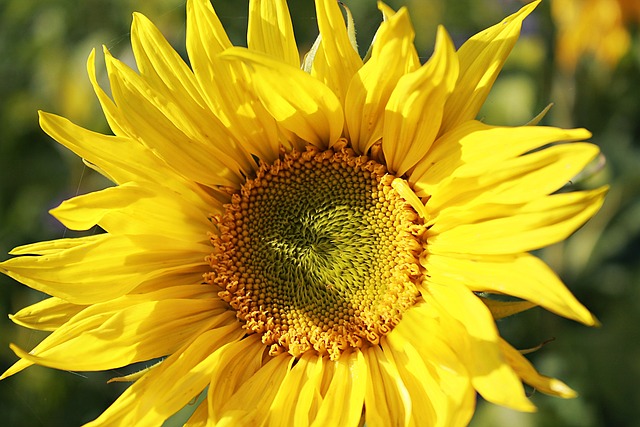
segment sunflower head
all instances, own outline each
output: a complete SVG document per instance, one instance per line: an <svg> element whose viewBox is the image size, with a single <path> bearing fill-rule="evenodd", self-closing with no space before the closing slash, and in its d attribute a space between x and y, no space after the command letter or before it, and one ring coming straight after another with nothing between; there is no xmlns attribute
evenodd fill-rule
<svg viewBox="0 0 640 427"><path fill-rule="evenodd" d="M255 179L247 181L226 207L224 215L215 219L219 233L211 237L215 251L211 258L212 272L207 275L209 281L223 289L218 295L234 308L248 331L261 334L263 343L270 346L271 356L287 350L295 357L312 350L336 360L347 347L359 348L366 344L375 344L399 322L403 312L417 301L419 293L414 282L420 277L419 255L422 250L420 235L424 230L415 211L391 185L395 178L387 172L386 167L364 156L358 156L343 142L324 152L310 145L304 152L292 151L270 165L262 164Z"/></svg>
<svg viewBox="0 0 640 427"><path fill-rule="evenodd" d="M599 154L596 146L580 141L591 136L587 130L531 126L499 127L474 120L519 34L522 21L537 6L535 1L455 49L446 31L439 27L433 55L422 65L413 44L414 32L405 7L396 12L380 3L383 19L365 60L356 51L351 13L333 0L315 0L320 37L301 61L286 1L250 0L247 48L233 47L208 0L187 1L187 65L149 20L136 13L131 33L138 73L104 51L111 95L99 86L92 52L89 58L89 77L114 135L91 132L53 114L41 113L42 129L115 183L113 187L67 200L50 212L70 230L87 230L98 225L104 234L25 245L11 251L15 257L0 263L0 271L52 297L19 311L11 319L24 326L53 332L30 352L11 346L20 359L2 375L3 379L33 364L68 370L109 370L140 362L157 361L151 368L113 380L134 382L92 425L159 425L203 392L207 395L185 425L416 425L455 426L468 424L475 407L476 392L490 402L525 411L535 410L524 391L523 382L549 394L571 398L575 393L561 381L540 375L522 354L500 337L494 320L537 306L592 326L596 321L543 262L528 252L565 239L599 209L607 188L570 192L562 188ZM515 297L508 303L493 297L497 294Z"/></svg>

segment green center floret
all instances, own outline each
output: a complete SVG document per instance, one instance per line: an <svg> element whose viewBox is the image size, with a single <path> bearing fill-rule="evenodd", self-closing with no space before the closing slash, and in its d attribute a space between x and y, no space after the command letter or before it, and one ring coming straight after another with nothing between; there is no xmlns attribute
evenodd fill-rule
<svg viewBox="0 0 640 427"><path fill-rule="evenodd" d="M414 282L420 273L417 258L421 251L419 235L423 229L414 210L391 186L394 177L387 174L386 167L342 147L322 152L310 146L304 153L293 151L271 165L262 165L254 180L247 181L239 193L234 195L223 216L215 218L220 233L212 239L215 249L210 259L213 270L207 279L223 289L220 294L234 309L248 331L262 334L262 341L271 347L270 354L288 351L295 356L312 349L335 359L348 347L360 347L368 342L375 344L398 323L403 312L417 301L418 292Z"/></svg>

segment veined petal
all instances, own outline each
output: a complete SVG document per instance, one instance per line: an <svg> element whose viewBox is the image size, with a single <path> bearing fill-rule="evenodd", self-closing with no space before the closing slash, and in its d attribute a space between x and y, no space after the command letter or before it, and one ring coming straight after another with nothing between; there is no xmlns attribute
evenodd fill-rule
<svg viewBox="0 0 640 427"><path fill-rule="evenodd" d="M430 253L469 254L516 254L541 248L565 239L596 213L602 205L607 187L596 190L557 194L540 198L522 205L485 205L475 209L478 216L461 218L452 214L448 216L447 229L442 230L428 238ZM434 222L438 222L437 217Z"/></svg>
<svg viewBox="0 0 640 427"><path fill-rule="evenodd" d="M190 338L222 322L228 309L227 305L216 297L207 286L198 285L201 294L203 288L210 293L209 298L194 298L190 295L182 299L171 298L162 300L162 293L176 292L172 289L164 289L151 295L126 296L103 304L95 304L82 311L46 338L28 354L12 344L11 349L22 359L6 372L3 377L10 376L33 363L58 369L88 371L107 370L171 354L180 348ZM233 319L233 314L229 312L226 318ZM156 300L142 300L147 298Z"/></svg>
<svg viewBox="0 0 640 427"><path fill-rule="evenodd" d="M476 175L467 174L461 177L445 181L439 188L438 193L429 198L428 210L432 216L440 215L445 218L451 213L455 213L461 210L468 212L483 204L514 204L523 203L550 194L564 186L598 155L599 151L597 146L585 143L572 143L559 145L522 156L504 160L500 165L492 168L490 173L478 170ZM445 224L434 224L435 227L441 227Z"/></svg>
<svg viewBox="0 0 640 427"><path fill-rule="evenodd" d="M274 426L280 426L289 424L304 427L309 426L316 414L322 400L321 389L323 373L327 366L327 360L310 352L304 352L298 360L291 359L285 376L271 405L267 425ZM298 391L292 394L290 390Z"/></svg>
<svg viewBox="0 0 640 427"><path fill-rule="evenodd" d="M209 388L207 399L209 418L208 424L215 425L225 418L224 406L239 389L244 384L262 368L262 359L266 349L261 343L259 335L253 334L238 341L230 343L222 347L212 355L211 362L213 367L209 381L216 386Z"/></svg>
<svg viewBox="0 0 640 427"><path fill-rule="evenodd" d="M251 90L247 90L246 83L238 78L232 70L218 59L219 54L232 46L209 0L189 0L187 7L188 11L187 28L187 49L195 76L207 105L224 126L234 131L229 135L238 146L263 160L271 162L277 159L279 146L278 131L275 121L269 115ZM273 5L269 1L267 11ZM284 12L276 7L278 13Z"/></svg>
<svg viewBox="0 0 640 427"><path fill-rule="evenodd" d="M234 48L226 51L221 57L230 61L240 61L248 67L248 72L253 85L263 105L281 126L295 134L303 140L316 146L325 148L335 143L342 134L344 121L343 110L336 96L324 85L303 71L281 63L263 55L240 48Z"/></svg>
<svg viewBox="0 0 640 427"><path fill-rule="evenodd" d="M461 283L474 292L492 292L514 296L534 303L548 310L565 317L590 325L596 324L596 320L583 305L579 303L557 276L544 262L529 254L521 254L499 258L494 257L485 259L480 257L462 258L430 253L424 258L423 263L428 270L432 280L444 285L451 283Z"/></svg>
<svg viewBox="0 0 640 427"><path fill-rule="evenodd" d="M406 354L413 360L420 358L431 376L432 386L428 388L429 397L434 409L435 421L433 425L446 427L453 426L466 426L473 415L475 404L475 391L472 386L469 374L461 356L455 353L452 347L448 342L451 338L447 335L438 318L439 314L434 308L420 302L405 313L401 322L387 337L391 346L395 345L398 351L409 351L414 355Z"/></svg>
<svg viewBox="0 0 640 427"><path fill-rule="evenodd" d="M234 84L227 85L223 92L215 88L224 87L221 80L229 80L224 68L217 67L215 79L201 89L193 73L152 23L141 14L134 14L132 29L132 43L137 65L146 82L155 90L185 113L192 123L190 128L195 129L195 139L204 141L211 135L225 134L230 143L220 144L218 148L222 150L233 148L232 152L226 151L233 159L242 161L242 155L248 163L243 166L249 169L253 167L252 159L242 152L246 150L263 158L274 160L274 156L259 149L275 138L275 124L261 123L262 117L250 108L251 101L250 97L236 96L228 97ZM211 97L203 97L203 92L215 96L216 100L213 104L207 102ZM243 117L251 121L251 126L241 125ZM229 133L221 128L233 128L235 132ZM227 120L231 117L235 118L233 127ZM258 145L254 140L261 140ZM216 142L221 139L215 136ZM226 103L227 98L232 98Z"/></svg>
<svg viewBox="0 0 640 427"><path fill-rule="evenodd" d="M344 105L347 92L351 79L362 66L362 61L358 53L355 49L350 39L345 22L338 3L332 0L315 0L321 42L313 62L311 75L330 88L340 101L340 105Z"/></svg>
<svg viewBox="0 0 640 427"><path fill-rule="evenodd" d="M265 53L277 60L298 68L300 67L300 58L295 39L289 11L286 1L282 0L251 0L249 4L249 18L247 38L248 48L256 51Z"/></svg>
<svg viewBox="0 0 640 427"><path fill-rule="evenodd" d="M131 137L127 132L128 125L125 117L119 112L117 107L113 101L109 96L102 88L98 82L95 61L96 50L93 48L87 60L87 71L91 84L100 104L106 119L111 129L116 136L127 137Z"/></svg>
<svg viewBox="0 0 640 427"><path fill-rule="evenodd" d="M419 62L413 41L415 34L406 8L401 8L398 12L389 17L380 26L373 45L371 58L360 68L349 84L345 102L345 113L347 126L351 143L355 151L361 154L366 153L373 143L381 139L383 135L384 113L385 107L393 90L402 76L416 69ZM386 6L379 4L380 10L388 10Z"/></svg>
<svg viewBox="0 0 640 427"><path fill-rule="evenodd" d="M163 186L184 197L193 205L204 207L216 203L210 194L205 194L199 187L189 182L179 175L166 163L137 141L122 137L104 135L87 130L76 125L64 118L44 112L40 112L40 124L43 130L58 142L84 159L93 167L117 184L122 184L133 181L154 187Z"/></svg>
<svg viewBox="0 0 640 427"><path fill-rule="evenodd" d="M141 13L134 13L131 31L131 41L137 67L140 73L149 85L186 111L193 115L203 116L205 112L205 104L194 75L192 71L163 36L155 25Z"/></svg>
<svg viewBox="0 0 640 427"><path fill-rule="evenodd" d="M460 65L460 73L455 89L447 101L444 111L441 133L451 130L461 123L475 118L486 98L506 59L518 38L523 20L533 11L540 1L538 0L525 6L514 14L506 18L501 22L477 34L464 43L457 53Z"/></svg>
<svg viewBox="0 0 640 427"><path fill-rule="evenodd" d="M576 392L561 381L554 378L547 377L539 374L530 362L518 351L502 339L500 339L500 346L507 361L524 382L535 388L535 389L544 393L565 398L572 398L577 396Z"/></svg>
<svg viewBox="0 0 640 427"><path fill-rule="evenodd" d="M48 255L55 254L63 250L75 248L80 245L87 245L96 242L102 241L105 237L102 233L98 235L88 236L80 238L66 238L40 242L19 246L11 250L8 255L15 255L13 256L24 255Z"/></svg>
<svg viewBox="0 0 640 427"><path fill-rule="evenodd" d="M361 412L367 380L365 359L360 351L356 350L344 355L338 361L330 361L325 358L305 352L294 366L290 367L272 404L267 425L277 426L282 425L311 426L336 425L356 425L361 416ZM293 398L291 393L292 390L296 391Z"/></svg>
<svg viewBox="0 0 640 427"><path fill-rule="evenodd" d="M282 386L283 379L288 371L288 367L293 358L287 353L283 353L277 356L268 358L264 365L257 370L253 376L243 383L231 397L225 402L221 412L222 418L218 424L231 426L238 425L265 425L271 403Z"/></svg>
<svg viewBox="0 0 640 427"><path fill-rule="evenodd" d="M175 271L192 274L197 278L208 268L203 259L208 254L206 245L201 249L196 245L183 242L161 239L157 236L113 236L106 233L96 237L72 239L73 243L67 247L56 248L56 242L42 242L28 246L29 253L22 249L21 253L43 254L39 256L20 256L0 263L1 272L33 288L76 304L91 304L109 300L123 295L130 291L143 281Z"/></svg>
<svg viewBox="0 0 640 427"><path fill-rule="evenodd" d="M357 424L361 417L367 381L367 369L365 359L359 348L342 355L338 360L327 362L334 365L332 377L316 416L310 426L317 427L335 425L353 426Z"/></svg>
<svg viewBox="0 0 640 427"><path fill-rule="evenodd" d="M385 108L382 146L388 168L400 176L412 167L427 153L440 129L444 104L453 89L458 73L458 66L453 44L443 27L439 27L434 54L427 63L417 70L400 78Z"/></svg>
<svg viewBox="0 0 640 427"><path fill-rule="evenodd" d="M481 301L485 304L490 311L494 319L498 320L504 318L523 312L537 306L537 304L527 301L502 301L484 297L479 297Z"/></svg>
<svg viewBox="0 0 640 427"><path fill-rule="evenodd" d="M240 81L228 67L219 61L218 56L223 51L233 47L209 0L188 0L187 5L187 50L195 77L205 100L218 119L227 127L234 130L232 137L247 150L261 159L271 161L277 159L279 146L278 133L275 123L268 115L252 91L246 90L244 82Z"/></svg>
<svg viewBox="0 0 640 427"><path fill-rule="evenodd" d="M400 375L396 366L385 354L379 346L369 346L363 352L368 369L368 379L365 397L365 407L366 425L372 427L385 427L389 425L395 425L407 427L411 425L412 413L413 409L411 396Z"/></svg>
<svg viewBox="0 0 640 427"><path fill-rule="evenodd" d="M215 366L214 360L219 349L226 344L239 340L244 333L236 320L232 318L232 322L205 332L163 361L162 364L134 383L98 418L85 426L89 427L123 425L159 425L184 406L209 385L211 373Z"/></svg>
<svg viewBox="0 0 640 427"><path fill-rule="evenodd" d="M469 372L474 388L488 401L522 411L534 412L535 408L527 398L519 378L504 359L499 344L499 336L493 319L487 307L469 290L460 284L450 283L445 286L430 279L424 286L422 293L427 305L432 305L437 308L441 315L440 319L446 335L457 338L449 340L449 344L462 359Z"/></svg>
<svg viewBox="0 0 640 427"><path fill-rule="evenodd" d="M162 274L150 278L143 281L135 287L133 289L129 294L141 294L153 292L169 287L184 286L190 286L196 283L202 283L204 273L210 272L210 268L207 263L203 263L195 267L189 268L183 270L177 269L167 271Z"/></svg>
<svg viewBox="0 0 640 427"><path fill-rule="evenodd" d="M476 121L469 121L457 127L452 131L438 138L432 148L411 173L409 180L413 184L419 197L436 196L447 181L458 177L477 176L494 170L507 160L552 143L564 141L577 141L589 138L592 134L584 129L562 129L551 127L524 126L518 127L495 127L486 125Z"/></svg>
<svg viewBox="0 0 640 427"><path fill-rule="evenodd" d="M15 323L28 328L45 331L53 331L61 326L80 311L87 307L86 305L73 304L59 298L51 297L22 309L13 315L9 315L9 318Z"/></svg>
<svg viewBox="0 0 640 427"><path fill-rule="evenodd" d="M87 66L91 81L110 126L116 135L128 137L146 145L161 157L170 158L173 169L181 173L189 179L215 188L220 185L239 186L239 170L242 164L247 170L255 167L249 154L238 148L226 130L213 115L197 124L174 103L169 102L161 92L154 91L143 79L127 66L113 58L105 48L104 53L112 92L116 102L112 101L98 84L95 69L95 51L90 55ZM214 179L208 170L212 161L218 161L219 165L213 168L217 173ZM204 144L210 137L218 141L228 141L228 144ZM208 165L195 166L205 158L209 161ZM231 157L220 151L220 147L232 153ZM206 130L202 131L199 127L203 122ZM175 141L180 141L183 145L177 145Z"/></svg>
<svg viewBox="0 0 640 427"><path fill-rule="evenodd" d="M391 333L381 341L381 347L387 358L397 371L400 379L406 388L411 399L411 425L422 423L435 426L437 421L437 412L444 397L441 388L436 384L432 374L425 365L410 342L400 339L397 334Z"/></svg>
<svg viewBox="0 0 640 427"><path fill-rule="evenodd" d="M163 235L175 239L203 243L209 240L207 234L212 228L207 216L215 210L215 206L210 206L210 212L205 212L193 208L187 200L180 200L176 194L159 194L130 182L121 186L114 187L69 199L49 212L68 228L74 230L87 230L97 224L110 234L153 234L161 230ZM218 212L222 212L222 206L218 206Z"/></svg>
<svg viewBox="0 0 640 427"><path fill-rule="evenodd" d="M208 404L206 400L203 400L198 406L183 427L206 427L207 423L209 419L208 414Z"/></svg>
<svg viewBox="0 0 640 427"><path fill-rule="evenodd" d="M204 88L208 86L214 80L213 59L224 50L231 47L232 45L224 29L211 4L210 0L187 0L187 24L186 45L191 67L199 84Z"/></svg>
<svg viewBox="0 0 640 427"><path fill-rule="evenodd" d="M114 100L118 108L127 119L127 133L141 142L166 160L170 159L172 165L184 176L192 180L214 188L221 185L239 187L242 180L241 170L246 175L255 168L255 164L248 153L232 141L226 129L222 125L214 126L206 126L218 122L213 114L205 124L193 122L187 113L155 91L138 75L123 63L115 59L105 49L105 59Z"/></svg>

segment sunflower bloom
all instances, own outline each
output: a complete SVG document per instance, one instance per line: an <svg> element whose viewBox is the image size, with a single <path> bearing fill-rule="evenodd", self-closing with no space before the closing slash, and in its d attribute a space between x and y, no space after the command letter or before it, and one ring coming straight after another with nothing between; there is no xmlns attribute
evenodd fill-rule
<svg viewBox="0 0 640 427"><path fill-rule="evenodd" d="M42 129L116 185L68 200L50 212L70 230L87 230L98 224L104 234L18 246L0 271L29 286L52 296L11 316L21 326L53 332L30 352L11 346L20 359L1 376L5 378L35 364L72 371L109 370L144 361L157 361L147 370L113 380L133 383L102 415L87 425L159 425L202 393L207 393L186 425L358 426L417 425L466 426L474 412L476 392L489 402L523 411L535 410L525 393L523 382L545 393L570 398L575 393L561 381L541 375L520 353L500 337L494 320L537 306L591 326L597 322L544 263L528 252L565 239L600 208L606 189L557 192L599 154L586 130L531 126L497 128L474 120L535 2L472 38L456 51L444 28L439 28L433 56L422 65L413 44L414 33L405 8L396 12L380 3L383 18L366 62L356 53L351 19L334 0L316 0L320 37L301 62L285 1L250 1L247 48L233 47L208 0L187 1L187 66L146 17L135 14L131 34L138 73L104 51L111 96L97 84L93 52L88 61L89 76L114 136L94 133L53 114L40 113ZM517 296L516 302L499 302L494 294Z"/></svg>
<svg viewBox="0 0 640 427"><path fill-rule="evenodd" d="M573 73L582 55L591 55L599 61L611 68L615 67L619 61L628 51L631 45L631 34L627 24L640 22L640 3L636 0L553 0L551 4L551 10L558 33L556 44L556 54L560 68Z"/></svg>

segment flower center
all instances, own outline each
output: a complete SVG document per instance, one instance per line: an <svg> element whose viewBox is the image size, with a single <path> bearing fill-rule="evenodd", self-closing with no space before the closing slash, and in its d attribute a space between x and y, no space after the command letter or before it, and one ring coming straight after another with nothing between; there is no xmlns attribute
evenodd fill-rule
<svg viewBox="0 0 640 427"><path fill-rule="evenodd" d="M213 218L220 233L211 238L215 249L209 260L213 269L206 279L224 289L218 294L234 308L248 332L261 334L263 343L270 346L271 355L286 351L297 357L310 349L337 359L346 348L375 344L399 322L403 312L415 303L419 294L414 282L420 274L418 257L423 248L418 239L423 228L415 211L391 186L394 179L381 164L355 153L343 145L324 152L310 146L303 152L293 151L271 165L262 165L255 179L248 180L225 208L224 215Z"/></svg>

